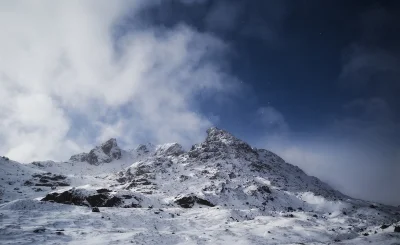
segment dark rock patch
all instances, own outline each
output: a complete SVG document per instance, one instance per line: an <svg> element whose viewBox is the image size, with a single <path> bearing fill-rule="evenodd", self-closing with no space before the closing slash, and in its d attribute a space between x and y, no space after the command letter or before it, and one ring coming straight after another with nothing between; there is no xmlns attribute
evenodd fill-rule
<svg viewBox="0 0 400 245"><path fill-rule="evenodd" d="M264 194L266 193L271 194L271 191L269 187L267 186L261 186L257 188L257 191Z"/></svg>
<svg viewBox="0 0 400 245"><path fill-rule="evenodd" d="M26 181L25 181L23 185L26 186L30 186L34 185L34 183L28 180Z"/></svg>
<svg viewBox="0 0 400 245"><path fill-rule="evenodd" d="M400 226L395 226L394 228L394 232L400 232Z"/></svg>
<svg viewBox="0 0 400 245"><path fill-rule="evenodd" d="M115 180L118 182L121 183L126 183L128 179L125 177L121 177Z"/></svg>
<svg viewBox="0 0 400 245"><path fill-rule="evenodd" d="M44 228L38 228L32 231L35 233L43 233L47 230Z"/></svg>
<svg viewBox="0 0 400 245"><path fill-rule="evenodd" d="M122 199L118 197L114 196L110 198L105 202L106 203L102 206L107 207L114 207L118 206L122 204Z"/></svg>
<svg viewBox="0 0 400 245"><path fill-rule="evenodd" d="M385 224L380 227L381 229L385 229L389 227L390 226Z"/></svg>
<svg viewBox="0 0 400 245"><path fill-rule="evenodd" d="M128 189L139 186L146 186L155 185L155 184L144 178L140 178L136 179L133 179L130 184L125 188Z"/></svg>
<svg viewBox="0 0 400 245"><path fill-rule="evenodd" d="M142 206L140 204L132 203L131 204L123 206L123 208L142 208Z"/></svg>
<svg viewBox="0 0 400 245"><path fill-rule="evenodd" d="M53 187L51 188L58 186L69 186L69 183L66 181L67 177L62 175L57 175L49 173L45 173L43 174L33 174L32 177L34 177L30 180L25 181L24 184L26 186L36 186Z"/></svg>
<svg viewBox="0 0 400 245"><path fill-rule="evenodd" d="M97 207L93 207L92 210L92 212L100 212L99 208Z"/></svg>
<svg viewBox="0 0 400 245"><path fill-rule="evenodd" d="M103 206L106 201L108 200L108 196L105 194L96 194L98 195L93 195L86 197L86 199L92 207Z"/></svg>
<svg viewBox="0 0 400 245"><path fill-rule="evenodd" d="M143 207L139 204L135 203L131 203L131 204L123 206L123 208L140 208Z"/></svg>
<svg viewBox="0 0 400 245"><path fill-rule="evenodd" d="M51 201L59 203L68 204L70 204L82 206L86 206L88 205L84 202L85 200L85 198L79 195L77 195L73 192L69 190L61 193L51 193L46 195L41 201Z"/></svg>
<svg viewBox="0 0 400 245"><path fill-rule="evenodd" d="M180 181L182 182L188 179L189 179L189 177L185 175L181 175L179 178Z"/></svg>
<svg viewBox="0 0 400 245"><path fill-rule="evenodd" d="M283 217L292 218L296 217L294 215L290 213L291 214L287 214L283 215Z"/></svg>
<svg viewBox="0 0 400 245"><path fill-rule="evenodd" d="M120 206L123 202L121 198L116 196L109 195L108 193L103 193L91 195L83 195L77 191L70 189L72 190L65 191L61 193L51 193L45 196L41 201L51 201L59 203L82 206L101 207L113 207Z"/></svg>
<svg viewBox="0 0 400 245"><path fill-rule="evenodd" d="M197 203L201 205L209 206L210 207L214 207L215 205L208 201L204 199L199 198L195 196L187 196L177 199L176 199L175 203L184 208L191 208L193 207L195 203Z"/></svg>
<svg viewBox="0 0 400 245"><path fill-rule="evenodd" d="M112 191L105 188L102 188L95 191L98 193L105 193L112 192Z"/></svg>

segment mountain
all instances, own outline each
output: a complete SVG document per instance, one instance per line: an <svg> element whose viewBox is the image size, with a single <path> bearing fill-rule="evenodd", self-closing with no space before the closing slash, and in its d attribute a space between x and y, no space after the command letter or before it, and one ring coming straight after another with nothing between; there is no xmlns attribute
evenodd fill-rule
<svg viewBox="0 0 400 245"><path fill-rule="evenodd" d="M60 243L83 244L123 244L127 243L146 244L338 244L397 244L400 237L400 218L400 208L354 199L335 190L317 178L308 175L299 168L284 161L281 157L265 149L256 149L223 129L209 128L204 142L194 145L186 152L178 142L161 145L143 144L129 151L122 150L112 138L88 152L75 155L65 162L46 161L23 164L4 158L0 159L0 238L7 243L32 244Z"/></svg>

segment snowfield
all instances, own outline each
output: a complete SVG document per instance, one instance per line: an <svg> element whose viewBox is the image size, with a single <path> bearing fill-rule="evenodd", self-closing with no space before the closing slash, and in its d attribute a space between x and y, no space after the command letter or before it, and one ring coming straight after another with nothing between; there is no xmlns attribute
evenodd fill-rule
<svg viewBox="0 0 400 245"><path fill-rule="evenodd" d="M23 164L4 158L0 158L0 244L394 244L400 244L400 208L354 199L335 190L315 177L309 176L297 167L287 163L277 155L267 150L253 148L224 130L212 128L207 131L207 137L203 143L195 145L187 152L177 143L155 146L150 144L138 146L135 150L126 151L119 148L114 138L88 152L75 155L65 162L46 161ZM92 212L94 207L98 207L100 212Z"/></svg>

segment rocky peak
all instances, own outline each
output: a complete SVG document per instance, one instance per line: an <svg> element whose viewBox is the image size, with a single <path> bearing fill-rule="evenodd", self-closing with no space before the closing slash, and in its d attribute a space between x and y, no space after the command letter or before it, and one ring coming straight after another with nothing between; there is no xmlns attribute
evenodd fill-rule
<svg viewBox="0 0 400 245"><path fill-rule="evenodd" d="M216 127L211 127L206 131L207 133L207 137L205 141L206 142L215 142L217 141L222 142L226 144L232 144L230 143L237 141L241 141L235 137L230 133L227 131L220 129Z"/></svg>
<svg viewBox="0 0 400 245"><path fill-rule="evenodd" d="M141 144L136 147L136 148L129 151L131 155L134 159L141 159L141 158L149 156L155 152L155 148L156 148L153 144L149 143L145 144Z"/></svg>
<svg viewBox="0 0 400 245"><path fill-rule="evenodd" d="M258 153L252 149L250 145L243 141L237 138L230 133L224 130L214 127L207 129L207 135L206 139L203 143L192 146L191 150L188 153L190 157L196 157L200 156L201 159L207 159L216 157L225 159L228 158L238 158L243 156L250 157L254 157Z"/></svg>
<svg viewBox="0 0 400 245"><path fill-rule="evenodd" d="M171 143L167 144L159 145L156 150L155 155L170 156L178 156L184 153L183 147L180 144L176 143Z"/></svg>
<svg viewBox="0 0 400 245"><path fill-rule="evenodd" d="M139 152L148 153L152 150L151 149L150 150L148 145L140 144L135 150Z"/></svg>
<svg viewBox="0 0 400 245"><path fill-rule="evenodd" d="M112 138L108 140L100 146L103 151L106 155L109 155L113 153L112 150L119 149L117 143L116 139L114 138Z"/></svg>
<svg viewBox="0 0 400 245"><path fill-rule="evenodd" d="M206 139L204 143L209 144L218 144L218 145L222 144L236 148L238 147L244 149L244 148L248 150L248 151L252 151L252 149L249 144L237 138L227 131L214 127L207 129L207 135Z"/></svg>
<svg viewBox="0 0 400 245"><path fill-rule="evenodd" d="M117 142L115 138L111 138L99 146L97 146L88 153L82 153L75 155L71 156L70 161L83 162L87 162L93 165L98 165L102 163L108 163L115 159L120 159L122 155L121 149L118 147Z"/></svg>

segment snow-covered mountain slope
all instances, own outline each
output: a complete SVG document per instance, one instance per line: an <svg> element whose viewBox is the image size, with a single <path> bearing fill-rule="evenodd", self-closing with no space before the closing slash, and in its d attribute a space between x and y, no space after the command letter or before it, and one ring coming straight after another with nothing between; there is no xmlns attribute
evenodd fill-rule
<svg viewBox="0 0 400 245"><path fill-rule="evenodd" d="M88 152L72 156L68 162L36 162L29 164L21 164L4 158L0 159L0 242L6 244L18 243L23 244L67 243L74 244L234 244L393 244L400 243L400 220L400 208L354 199L333 189L318 179L307 175L301 169L288 163L272 152L262 149L256 149L225 131L217 128L210 128L205 141L192 147L189 151L185 152L180 144L174 143L155 146L151 144L139 145L136 149L125 151L119 148L114 138ZM100 213L91 212L94 206L100 207Z"/></svg>

